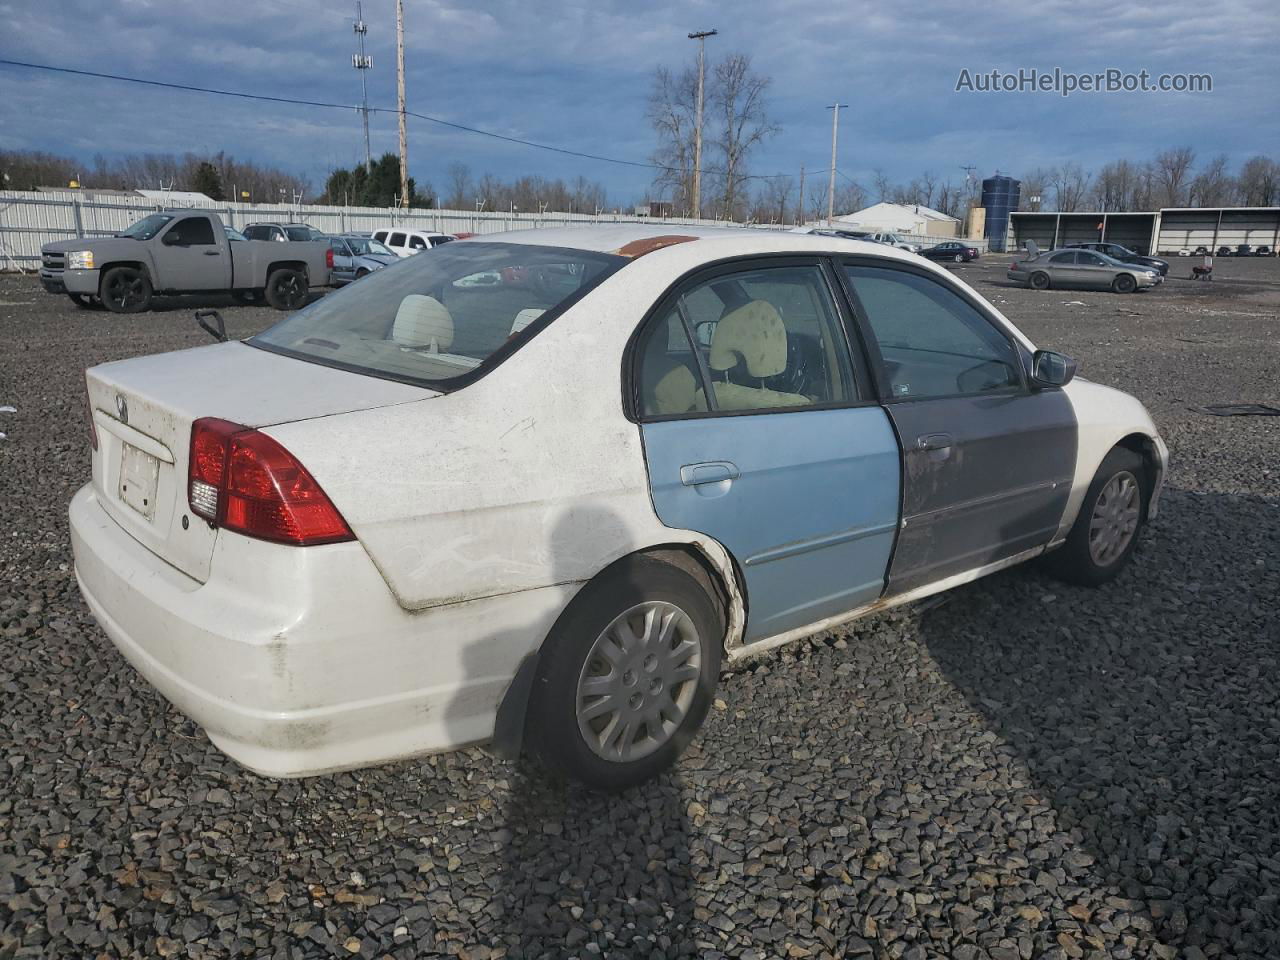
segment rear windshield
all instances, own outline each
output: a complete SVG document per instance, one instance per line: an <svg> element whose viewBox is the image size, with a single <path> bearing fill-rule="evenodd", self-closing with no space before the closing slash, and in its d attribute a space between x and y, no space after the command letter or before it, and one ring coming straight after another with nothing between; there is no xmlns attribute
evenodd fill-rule
<svg viewBox="0 0 1280 960"><path fill-rule="evenodd" d="M248 341L252 345L318 363L447 390L463 385L501 361L589 289L627 262L625 258L585 251L520 244L468 242L451 244L429 255L406 258L310 305Z"/></svg>
<svg viewBox="0 0 1280 960"><path fill-rule="evenodd" d="M170 214L152 214L139 221L117 235L119 237L126 237L141 240L148 240L152 238L169 222L174 218Z"/></svg>

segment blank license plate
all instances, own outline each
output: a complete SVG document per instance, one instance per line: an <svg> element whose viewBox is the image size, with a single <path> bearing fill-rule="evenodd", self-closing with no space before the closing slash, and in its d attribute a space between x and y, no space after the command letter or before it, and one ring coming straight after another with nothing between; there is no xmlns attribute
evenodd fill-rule
<svg viewBox="0 0 1280 960"><path fill-rule="evenodd" d="M118 495L120 500L149 520L154 516L156 496L158 483L159 461L155 457L125 442L122 447L122 454Z"/></svg>

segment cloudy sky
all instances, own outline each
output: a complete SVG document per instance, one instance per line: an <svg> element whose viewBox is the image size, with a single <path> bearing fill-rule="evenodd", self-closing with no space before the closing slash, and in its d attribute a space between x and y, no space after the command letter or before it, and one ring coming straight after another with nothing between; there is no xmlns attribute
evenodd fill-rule
<svg viewBox="0 0 1280 960"><path fill-rule="evenodd" d="M772 81L770 105L781 132L752 158L753 173L790 173L829 166L830 102L849 103L841 118L839 169L866 184L877 166L903 182L925 171L961 182L963 165L1014 174L1071 160L1093 167L1121 155L1142 160L1167 146L1189 144L1203 157L1225 152L1234 164L1256 153L1280 158L1280 9L1275 0L1171 0L1157 5L1073 0L1005 4L862 0L658 1L406 0L409 109L432 116L573 150L644 161L654 146L643 112L654 66L679 66L695 53L689 30L717 28L708 55L745 51ZM356 104L360 80L350 64L354 3L325 0L59 0L0 0L0 57L287 97ZM359 116L353 112L250 102L0 67L0 148L35 148L90 157L96 152L217 152L266 161L306 175L318 186L329 169L362 159ZM410 119L410 172L441 189L452 161L507 178L526 173L569 178L580 173L605 184L614 203L641 197L651 172L520 147ZM958 74L1056 68L1080 74L1106 70L1212 74L1212 93L957 93ZM364 0L374 67L369 73L371 105L395 107L394 0ZM396 149L395 117L382 114L371 121L374 153Z"/></svg>

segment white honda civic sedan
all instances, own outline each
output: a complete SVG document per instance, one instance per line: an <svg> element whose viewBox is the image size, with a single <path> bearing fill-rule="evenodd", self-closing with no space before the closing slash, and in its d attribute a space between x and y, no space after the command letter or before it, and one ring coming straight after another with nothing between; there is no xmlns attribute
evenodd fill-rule
<svg viewBox="0 0 1280 960"><path fill-rule="evenodd" d="M71 501L71 527L79 586L106 634L145 677L239 763L270 776L303 776L493 740L504 751L528 749L554 770L607 789L639 782L672 763L700 727L723 663L1040 556L1065 578L1094 585L1110 579L1128 562L1143 524L1155 515L1168 454L1144 407L1124 393L1074 377L1074 361L1036 346L965 283L923 259L878 243L756 230L669 230L623 226L535 230L459 242L391 266L248 339L96 366L86 372L93 438L92 478Z"/></svg>

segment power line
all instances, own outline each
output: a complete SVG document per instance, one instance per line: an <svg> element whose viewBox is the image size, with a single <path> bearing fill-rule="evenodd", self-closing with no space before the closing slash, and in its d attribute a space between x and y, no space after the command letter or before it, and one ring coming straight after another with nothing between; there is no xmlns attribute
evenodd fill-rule
<svg viewBox="0 0 1280 960"><path fill-rule="evenodd" d="M283 97L191 85L0 58L0 65L125 82L183 91L209 94L247 100L361 112L365 107L332 102ZM573 150L502 134L407 110L405 114L420 120L505 142L583 159L667 172L681 172L678 168L647 162L630 160ZM790 176L786 174L768 175L744 175L741 180L766 180ZM399 114L395 108L366 107L370 113ZM715 174L725 171L707 171Z"/></svg>

